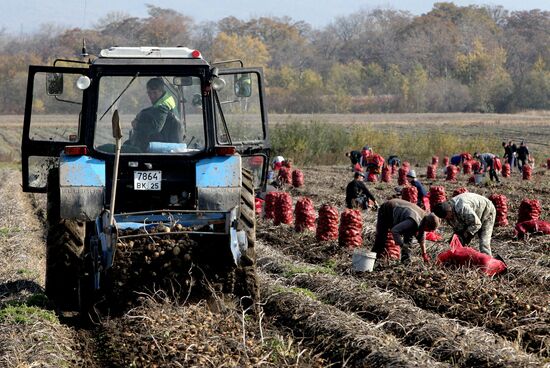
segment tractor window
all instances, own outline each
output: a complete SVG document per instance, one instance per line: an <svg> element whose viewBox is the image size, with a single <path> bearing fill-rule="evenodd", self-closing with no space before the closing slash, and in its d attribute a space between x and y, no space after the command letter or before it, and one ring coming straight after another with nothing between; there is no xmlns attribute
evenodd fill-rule
<svg viewBox="0 0 550 368"><path fill-rule="evenodd" d="M63 78L59 80L58 87L61 86L62 90L58 90L59 93L53 95L47 86L47 80L52 80L52 74L40 72L34 75L34 79L32 109L29 134L30 139L36 141L61 142L76 142L79 138L79 121L81 109L82 91L76 87L76 82L80 75L67 73L63 74Z"/></svg>
<svg viewBox="0 0 550 368"><path fill-rule="evenodd" d="M95 149L106 152L114 152L115 141L112 135L111 121L114 111L118 110L123 137L122 142L122 153L155 153L159 154L176 153L190 153L202 151L205 146L204 124L201 91L201 80L197 77L165 76L161 77L145 76L103 76L99 82L99 89L97 119L95 133Z"/></svg>
<svg viewBox="0 0 550 368"><path fill-rule="evenodd" d="M263 141L265 137L262 120L259 79L257 73L244 73L242 74L229 74L220 76L225 82L225 86L221 89L216 91L218 96L218 102L216 111L217 131L218 144L227 144L230 142L234 144ZM226 124L227 130L223 125L224 119Z"/></svg>

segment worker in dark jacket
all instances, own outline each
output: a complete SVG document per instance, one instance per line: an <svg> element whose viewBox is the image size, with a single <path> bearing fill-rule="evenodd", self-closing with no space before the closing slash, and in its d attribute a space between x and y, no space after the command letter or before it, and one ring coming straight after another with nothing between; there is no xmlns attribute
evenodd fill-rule
<svg viewBox="0 0 550 368"><path fill-rule="evenodd" d="M416 238L420 245L423 259L425 262L429 262L430 258L426 251L425 244L425 232L435 230L439 225L439 219L433 214L428 214L417 205L401 199L391 199L382 204L379 208L377 218L375 243L372 251L377 253L377 258L381 257L385 250L388 231L391 231L395 242L401 249L401 262L406 264L410 262L411 254L411 246L413 238Z"/></svg>
<svg viewBox="0 0 550 368"><path fill-rule="evenodd" d="M410 185L416 188L418 193L417 202L416 204L420 207L424 209L424 199L427 195L428 194L426 189L420 182L417 178L415 170L409 170L409 171L406 176L408 180Z"/></svg>
<svg viewBox="0 0 550 368"><path fill-rule="evenodd" d="M502 142L502 146L504 150L504 153L503 158L507 161L510 166L510 168L514 168L515 164L515 153L513 150L511 141L509 141L507 145L506 142Z"/></svg>
<svg viewBox="0 0 550 368"><path fill-rule="evenodd" d="M124 144L129 144L140 149L143 152L147 152L150 142L162 142L181 143L183 140L183 132L181 124L175 114L176 110L176 102L174 97L166 91L164 81L160 78L153 78L148 81L146 86L148 97L153 105L140 111L132 122L132 129L129 140Z"/></svg>
<svg viewBox="0 0 550 368"><path fill-rule="evenodd" d="M369 207L369 200L374 203L374 208L378 208L378 205L375 198L369 190L363 180L365 176L362 172L354 172L354 179L347 185L346 190L346 207L351 209L352 208L358 208L365 209Z"/></svg>
<svg viewBox="0 0 550 368"><path fill-rule="evenodd" d="M524 166L528 163L530 158L530 154L528 148L522 140L517 150L518 170L519 168L520 172L522 171L523 167Z"/></svg>

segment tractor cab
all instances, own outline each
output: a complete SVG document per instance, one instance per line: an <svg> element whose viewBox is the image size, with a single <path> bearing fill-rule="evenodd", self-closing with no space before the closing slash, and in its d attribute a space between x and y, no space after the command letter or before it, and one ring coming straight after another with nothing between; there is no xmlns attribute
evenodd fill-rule
<svg viewBox="0 0 550 368"><path fill-rule="evenodd" d="M208 64L198 51L182 47L168 48L138 47L115 47L102 50L97 58L89 63L56 59L55 66L30 66L22 148L24 191L44 192L48 170L57 166L60 155L77 156L82 154L108 162L114 153L115 143L112 132L112 118L115 110L119 116L122 135L121 170L133 169L132 165L156 164L154 166L236 153L242 157L242 165L253 171L256 190L262 192L265 186L268 154L267 119L263 97L262 73L260 69L246 68L223 69ZM162 190L163 177L146 177L136 176L133 190Z"/></svg>

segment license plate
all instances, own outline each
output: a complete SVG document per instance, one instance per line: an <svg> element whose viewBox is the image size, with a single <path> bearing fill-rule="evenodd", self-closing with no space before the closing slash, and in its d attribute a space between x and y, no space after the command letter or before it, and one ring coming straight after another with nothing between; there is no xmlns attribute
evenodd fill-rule
<svg viewBox="0 0 550 368"><path fill-rule="evenodd" d="M134 190L151 190L160 191L161 187L162 171L134 171Z"/></svg>

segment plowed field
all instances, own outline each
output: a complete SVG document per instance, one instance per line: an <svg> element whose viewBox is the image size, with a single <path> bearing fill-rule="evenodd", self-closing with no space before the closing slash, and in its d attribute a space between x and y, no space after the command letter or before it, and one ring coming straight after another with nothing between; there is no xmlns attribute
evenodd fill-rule
<svg viewBox="0 0 550 368"><path fill-rule="evenodd" d="M475 186L467 183L468 176L458 175L458 182L446 182L440 170L436 180L426 181L424 166L415 168L424 185L444 185L448 198L458 186L483 195L504 194L508 200L508 226L494 229L492 245L493 253L501 256L509 267L505 274L491 278L473 267L447 268L423 263L418 247L414 248L412 263L406 267L395 261L382 262L371 273L356 273L351 266L352 249L339 246L338 241L318 242L312 232L297 233L291 225L275 225L270 221L258 218L258 271L261 288L261 311L257 319L244 313L236 302L215 293L199 302L172 298L171 290L153 288L147 293L137 294L124 313L115 315L103 314L95 325L82 326L69 314L59 313L44 295L45 249L45 197L21 193L19 169L6 167L0 170L0 250L0 367L249 367L256 366L341 367L428 367L550 367L550 235L535 235L525 240L515 240L513 229L517 219L519 204L523 198L538 199L542 206L542 219L550 221L550 171L537 167L530 181L523 181L517 170L500 185ZM305 175L305 187L284 189L292 195L294 203L303 195L311 198L317 211L325 202L344 210L345 185L351 180L351 170L345 166L301 167ZM363 211L363 245L368 248L374 241L376 211ZM432 259L448 248L451 230L444 225L440 230L443 241L426 243ZM380 202L392 196L397 182L395 177L392 183L370 183L370 188Z"/></svg>

